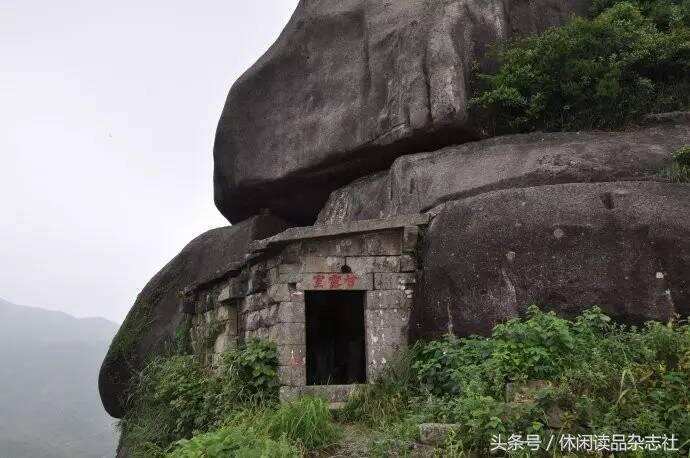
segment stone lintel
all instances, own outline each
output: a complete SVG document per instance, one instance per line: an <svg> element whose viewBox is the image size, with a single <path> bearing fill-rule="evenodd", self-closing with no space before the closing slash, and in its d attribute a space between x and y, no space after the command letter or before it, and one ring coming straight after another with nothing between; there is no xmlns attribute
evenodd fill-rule
<svg viewBox="0 0 690 458"><path fill-rule="evenodd" d="M408 226L417 226L429 224L430 216L426 214L415 214L413 215L402 215L390 218L349 222L347 223L329 226L324 225L316 226L290 228L283 232L275 236L262 240L253 242L250 246L250 250L255 251L263 251L267 249L272 245L278 245L294 241L359 233L379 231L389 229L402 228Z"/></svg>
<svg viewBox="0 0 690 458"><path fill-rule="evenodd" d="M363 385L352 384L350 385L320 385L300 386L296 387L290 386L283 386L280 390L280 398L281 402L292 401L304 396L310 396L322 398L327 402L332 403L346 402L355 390Z"/></svg>

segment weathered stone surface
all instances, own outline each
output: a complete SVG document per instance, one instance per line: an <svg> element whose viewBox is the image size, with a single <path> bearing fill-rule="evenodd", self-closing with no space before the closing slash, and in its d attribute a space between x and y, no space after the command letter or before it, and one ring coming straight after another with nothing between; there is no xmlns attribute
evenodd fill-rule
<svg viewBox="0 0 690 458"><path fill-rule="evenodd" d="M374 286L376 290L406 290L410 286L415 284L415 275L412 273L376 273L374 276Z"/></svg>
<svg viewBox="0 0 690 458"><path fill-rule="evenodd" d="M179 292L192 285L215 278L230 266L242 262L251 241L267 237L284 230L287 226L281 219L265 215L255 217L231 227L226 227L212 230L196 238L151 279L139 295L114 340L102 365L99 376L99 391L106 411L113 417L122 418L128 383L135 371L139 370L147 357L161 351L173 340L176 328L184 316L178 309L180 302Z"/></svg>
<svg viewBox="0 0 690 458"><path fill-rule="evenodd" d="M412 292L408 290L387 290L382 291L368 291L366 296L367 304L367 309L375 310L382 309L397 309L410 310L413 296Z"/></svg>
<svg viewBox="0 0 690 458"><path fill-rule="evenodd" d="M471 196L494 190L576 182L600 182L634 180L659 180L658 171L669 163L673 152L690 140L690 119L676 117L665 123L628 132L538 133L500 137L447 148L434 152L404 156L396 160L389 171L360 179L334 192L319 215L318 224L335 225L342 223L426 211L443 202Z"/></svg>
<svg viewBox="0 0 690 458"><path fill-rule="evenodd" d="M297 387L281 387L280 392L280 399L282 402L293 401L305 396L319 397L330 403L347 401L357 389L363 385L349 384L351 385L316 385Z"/></svg>
<svg viewBox="0 0 690 458"><path fill-rule="evenodd" d="M481 135L468 110L472 66L477 60L485 70L493 64L484 56L489 45L519 35L537 32L565 21L574 12L586 12L589 0L423 0L382 2L377 0L318 1L302 0L277 42L232 87L217 129L214 151L215 169L214 176L216 205L230 221L239 221L265 207L298 223L312 223L331 191L359 177L386 168L396 156L415 151L428 151Z"/></svg>
<svg viewBox="0 0 690 458"><path fill-rule="evenodd" d="M619 320L636 323L647 319L667 320L674 312L686 316L690 313L690 185L649 182L615 182L590 184L569 184L497 191L444 204L428 230L420 252L424 269L415 296L412 333L419 337L435 337L452 330L458 335L488 334L495 324L520 314L528 304L542 304L564 315L573 315L596 304Z"/></svg>
<svg viewBox="0 0 690 458"><path fill-rule="evenodd" d="M397 272L400 268L400 256L366 256L364 257L350 257L346 258L346 263L354 273L360 274L361 273L388 272Z"/></svg>

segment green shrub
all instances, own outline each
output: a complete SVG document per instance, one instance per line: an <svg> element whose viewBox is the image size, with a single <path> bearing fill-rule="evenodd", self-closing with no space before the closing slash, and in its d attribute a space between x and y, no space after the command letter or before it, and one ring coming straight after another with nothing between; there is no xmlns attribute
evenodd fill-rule
<svg viewBox="0 0 690 458"><path fill-rule="evenodd" d="M690 167L690 145L681 148L673 154L673 158L674 162L680 166L685 167Z"/></svg>
<svg viewBox="0 0 690 458"><path fill-rule="evenodd" d="M687 22L688 0L682 2L660 1L642 1L634 3L603 0L598 2L598 15L592 19L576 18L564 26L513 43L497 53L501 68L493 75L479 75L484 87L470 103L490 112L490 121L498 133L537 130L568 130L621 127L647 113L683 109L690 106L690 28ZM665 5L676 11L667 25L651 14Z"/></svg>
<svg viewBox="0 0 690 458"><path fill-rule="evenodd" d="M684 323L649 323L641 328L617 325L597 308L585 312L572 321L530 307L526 316L497 326L490 338L463 338L447 337L438 341L416 344L410 349L408 382L404 384L379 382L351 400L347 408L360 414L358 420L377 424L375 418L367 419L367 415L379 415L379 410L364 408L371 405L385 404L390 396L403 401L397 404L397 415L389 417L389 422L400 424L412 422L443 422L458 423L460 428L452 444L451 450L487 452L492 434L538 434L568 432L572 434L623 434L660 435L673 433L682 438L690 438L690 328ZM555 414L562 426L551 425Z"/></svg>
<svg viewBox="0 0 690 458"><path fill-rule="evenodd" d="M690 146L685 146L674 153L673 158L673 163L669 166L660 171L660 175L672 182L677 183L690 183Z"/></svg>
<svg viewBox="0 0 690 458"><path fill-rule="evenodd" d="M158 357L149 362L133 383L134 389L127 403L127 413L120 425L124 442L135 456L150 456L167 449L173 442L216 429L238 412L248 408L271 405L277 402L277 351L274 343L252 340L223 355L223 363L218 374L203 366L194 355Z"/></svg>
<svg viewBox="0 0 690 458"><path fill-rule="evenodd" d="M213 432L196 436L190 440L180 440L173 451L166 456L170 458L226 458L230 457L249 458L259 457L266 458L296 458L301 456L300 449L288 443L286 438L282 437L277 441L257 433L254 429L246 427L226 427Z"/></svg>
<svg viewBox="0 0 690 458"><path fill-rule="evenodd" d="M143 447L142 452L151 444L164 448L169 444L181 438L190 437L195 431L204 430L214 425L218 413L211 402L207 402L209 398L220 392L220 385L213 377L209 375L193 356L174 356L169 358L157 358L151 361L139 375L138 380L128 404L127 413L121 424L122 433L127 446L136 452L139 446Z"/></svg>
<svg viewBox="0 0 690 458"><path fill-rule="evenodd" d="M271 402L277 399L279 386L277 370L278 362L278 355L275 343L257 339L252 339L236 349L226 352L223 356L222 375L226 382L224 386L224 395L230 399L243 403Z"/></svg>
<svg viewBox="0 0 690 458"><path fill-rule="evenodd" d="M317 398L305 397L293 402L283 404L273 413L266 418L266 429L272 438L285 437L293 444L298 444L308 450L317 450L335 444L340 435L340 431L333 422L328 405L324 400Z"/></svg>

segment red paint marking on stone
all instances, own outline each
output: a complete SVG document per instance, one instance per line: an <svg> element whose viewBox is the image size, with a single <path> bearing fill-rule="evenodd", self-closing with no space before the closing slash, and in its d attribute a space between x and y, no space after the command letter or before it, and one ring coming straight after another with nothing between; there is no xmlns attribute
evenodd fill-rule
<svg viewBox="0 0 690 458"><path fill-rule="evenodd" d="M329 276L329 284L331 289L337 289L341 287L342 285L342 276L339 274L333 274Z"/></svg>

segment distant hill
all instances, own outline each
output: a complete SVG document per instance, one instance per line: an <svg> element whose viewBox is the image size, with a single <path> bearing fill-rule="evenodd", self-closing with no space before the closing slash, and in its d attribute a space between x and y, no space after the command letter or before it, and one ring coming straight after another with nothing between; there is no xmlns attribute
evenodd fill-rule
<svg viewBox="0 0 690 458"><path fill-rule="evenodd" d="M113 429L114 420L105 414L98 395L97 380L99 366L118 325L102 318L79 319L64 313L16 305L0 299L0 458L21 458L114 457L117 437Z"/></svg>

